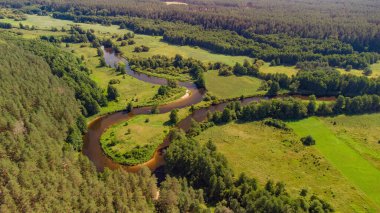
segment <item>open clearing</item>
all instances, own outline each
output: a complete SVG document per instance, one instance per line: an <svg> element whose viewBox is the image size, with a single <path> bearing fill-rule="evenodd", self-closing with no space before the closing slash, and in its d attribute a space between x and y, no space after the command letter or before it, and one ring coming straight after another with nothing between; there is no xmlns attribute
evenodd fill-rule
<svg viewBox="0 0 380 213"><path fill-rule="evenodd" d="M281 73L285 74L289 76L296 75L298 71L295 66L270 66L270 63L265 63L261 68L260 66L260 71L264 73L269 73L273 74L277 73Z"/></svg>
<svg viewBox="0 0 380 213"><path fill-rule="evenodd" d="M305 147L300 142L300 138L295 133L277 129L263 125L260 121L240 124L232 123L220 126L216 126L206 130L195 138L202 143L206 143L210 139L214 142L218 149L227 159L236 174L243 172L252 177L256 178L262 185L269 179L286 183L288 191L293 194L298 194L302 188L307 188L310 196L314 193L330 202L338 212L364 212L366 211L375 212L380 209L373 204L365 194L340 173L330 162L327 158L322 155L316 147Z"/></svg>
<svg viewBox="0 0 380 213"><path fill-rule="evenodd" d="M169 130L169 126L164 123L168 121L169 113L164 114L150 115L141 115L134 117L127 121L119 124L110 128L102 135L101 142L104 151L115 160L118 162L123 163L129 162L133 157L129 156L125 156L125 153L132 151L134 149L146 146L148 147L146 152L139 154L138 158L142 158L141 162L135 162L137 163L141 163L146 161L150 159L154 152L156 148L163 140L165 136ZM139 156L140 155L146 155L144 156Z"/></svg>
<svg viewBox="0 0 380 213"><path fill-rule="evenodd" d="M234 75L230 76L219 76L217 71L209 71L204 74L206 83L206 87L209 92L213 95L220 99L229 98L240 97L241 95L248 96L257 95L267 93L264 91L258 91L261 84L261 80L253 77L245 76L238 76L240 77Z"/></svg>
<svg viewBox="0 0 380 213"><path fill-rule="evenodd" d="M289 124L299 136L303 137L309 135L311 135L316 141L316 147L329 162L336 168L353 184L360 190L364 192L368 197L371 200L379 206L380 206L380 170L367 160L363 156L350 146L350 143L346 143L346 140L353 140L348 137L344 140L336 136L333 131L328 128L321 119L313 117L311 118L296 122L290 122Z"/></svg>

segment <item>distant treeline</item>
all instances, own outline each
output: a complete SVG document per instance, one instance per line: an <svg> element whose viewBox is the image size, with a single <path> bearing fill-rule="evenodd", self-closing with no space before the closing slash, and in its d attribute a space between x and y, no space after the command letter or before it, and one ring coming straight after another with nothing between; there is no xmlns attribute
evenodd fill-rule
<svg viewBox="0 0 380 213"><path fill-rule="evenodd" d="M293 93L305 95L330 96L335 96L340 95L353 97L354 96L368 94L373 94L380 95L380 78L369 78L365 76L346 75L342 74L334 68L330 67L328 63L324 62L303 62L297 63L297 67L299 70L295 76L290 77L284 74L268 74L260 72L260 68L263 63L257 60L252 63L247 61L243 64L237 63L232 67L224 64L217 66L220 75L228 75L232 74L239 75L247 75L255 77L278 84L279 88L286 89Z"/></svg>
<svg viewBox="0 0 380 213"><path fill-rule="evenodd" d="M18 0L18 3L2 3L9 6L19 7L24 11L30 13L44 14L54 12L54 17L79 22L93 22L107 25L114 24L127 27L138 33L154 35L163 35L165 41L176 44L196 45L210 50L214 52L232 55L244 55L269 61L274 60L281 64L295 64L300 61L306 61L321 60L329 62L331 66L345 67L350 66L354 68L362 69L375 62L379 59L379 55L374 53L380 51L380 30L373 17L379 17L373 8L380 8L378 3L368 2L373 7L369 7L363 3L358 5L356 16L364 19L352 21L352 17L343 16L342 20L338 19L337 13L341 11L326 1L322 6L306 0L288 5L279 4L282 8L270 1L272 6L271 11L253 6L260 2L249 6L256 13L251 13L250 9L242 8L240 4L231 11L231 7L227 7L216 4L205 4L211 7L209 11L199 6L170 7L170 10L160 2L149 1L145 2L138 2L131 0L126 4L111 0L107 5L100 1L92 2L73 1L63 2L54 2L50 4L34 5L31 10L28 2L26 7L23 0ZM334 10L336 22L331 25L331 20L325 19L321 11L326 5L330 5L329 9ZM286 14L279 19L267 14L275 13ZM296 16L296 23L292 16ZM315 8L310 10L310 5ZM367 17L368 13L373 15ZM261 16L256 15L262 12ZM294 13L289 13L290 9Z"/></svg>
<svg viewBox="0 0 380 213"><path fill-rule="evenodd" d="M361 69L366 67L370 64L376 63L380 56L379 54L371 52L356 53L351 45L343 43L335 39L318 39L294 37L278 34L260 35L251 33L247 33L243 36L232 31L222 30L207 30L200 26L195 26L179 22L171 22L139 18L121 17L83 16L79 16L68 13L61 13L55 12L52 17L61 19L72 20L78 22L92 22L104 24L115 24L125 26L137 33L153 35L162 35L165 41L175 44L199 46L217 53L232 55L244 55L269 61L273 60L280 64L293 65L301 61L311 61L320 60L329 62L331 66L336 66L344 68L351 66L355 68Z"/></svg>
<svg viewBox="0 0 380 213"><path fill-rule="evenodd" d="M347 0L340 2L332 2L328 0L317 1L305 0L298 1L294 0L284 1L271 0L267 1L225 1L217 0L201 1L185 0L190 5L172 6L168 7L163 2L151 0L142 1L134 0L121 1L117 0L102 1L60 0L48 2L36 0L2 0L0 4L20 8L29 13L45 14L52 11L65 12L71 12L78 15L95 16L127 16L169 21L180 21L193 25L199 25L206 29L221 29L234 31L241 35L250 34L286 34L293 37L297 37L321 39L337 38L341 41L352 45L356 51L380 51L380 28L379 24L380 16L378 12L380 5L378 1L365 0L361 1ZM35 3L40 5L31 6Z"/></svg>

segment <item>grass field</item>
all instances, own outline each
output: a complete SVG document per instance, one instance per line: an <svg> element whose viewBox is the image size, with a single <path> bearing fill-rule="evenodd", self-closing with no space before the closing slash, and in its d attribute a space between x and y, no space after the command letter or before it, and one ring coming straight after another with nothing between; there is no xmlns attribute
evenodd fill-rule
<svg viewBox="0 0 380 213"><path fill-rule="evenodd" d="M209 92L217 97L221 99L225 98L229 98L240 97L241 95L248 96L261 94L265 94L265 91L258 91L261 84L261 80L253 77L245 76L238 77L234 75L226 77L224 76L219 76L217 71L207 71L204 75L206 83L206 87Z"/></svg>
<svg viewBox="0 0 380 213"><path fill-rule="evenodd" d="M364 76L363 74L363 70L353 69L352 70L348 72L345 69L339 68L336 69L342 74L351 74L357 76ZM370 66L373 72L373 74L368 77L372 78L375 78L380 77L380 62L373 64Z"/></svg>
<svg viewBox="0 0 380 213"><path fill-rule="evenodd" d="M380 113L375 114L355 115L352 116L342 115L336 117L332 117L322 118L321 120L329 129L333 131L336 136L347 144L368 161L372 163L380 171L380 134L379 136L380 128Z"/></svg>
<svg viewBox="0 0 380 213"><path fill-rule="evenodd" d="M157 146L163 142L163 140L172 126L169 122L169 113L162 114L136 115L129 120L115 125L106 130L106 131L101 138L101 144L104 150L107 154L109 156L120 163L129 164L136 164L148 161L152 156ZM190 114L189 108L179 109L178 115L181 120ZM137 149L144 150L136 153ZM125 153L129 153L126 157Z"/></svg>
<svg viewBox="0 0 380 213"><path fill-rule="evenodd" d="M296 75L298 71L295 66L270 66L270 63L266 63L261 67L260 68L260 72L267 73L272 73L270 74L279 73L283 73L289 76Z"/></svg>
<svg viewBox="0 0 380 213"><path fill-rule="evenodd" d="M170 127L164 123L168 121L169 113L164 114L150 115L139 115L125 122L109 128L101 137L101 142L103 149L108 155L119 163L136 164L144 162L150 159L153 154L156 147L162 142ZM125 153L131 153L135 148L145 147L146 150L138 157L130 156L125 156ZM149 118L149 122L145 121Z"/></svg>
<svg viewBox="0 0 380 213"><path fill-rule="evenodd" d="M262 185L269 179L286 183L287 190L292 194L298 194L302 188L308 189L310 195L314 193L331 203L338 212L352 212L357 211L362 212L369 211L376 212L375 207L362 191L358 189L348 180L314 147L306 147L301 144L299 137L295 133L277 129L263 125L260 121L241 124L232 123L225 125L213 127L200 134L196 139L204 143L211 139L216 145L218 149L227 159L236 174L244 172L248 175L257 179Z"/></svg>
<svg viewBox="0 0 380 213"><path fill-rule="evenodd" d="M251 58L244 56L231 56L219 54L212 53L206 50L197 47L185 46L172 45L163 41L161 36L152 36L146 35L136 34L133 40L137 43L135 45L120 47L125 56L130 57L136 56L143 57L150 57L154 55L164 55L169 57L173 57L177 54L179 54L186 58L193 58L201 61L205 63L212 62L222 62L232 66L237 62L242 63L246 60L252 60ZM150 48L149 52L145 52L137 53L133 52L134 46L140 46L143 45L147 46Z"/></svg>
<svg viewBox="0 0 380 213"><path fill-rule="evenodd" d="M359 190L360 190L366 194L368 198L380 208L380 170L374 166L371 162L367 160L359 153L346 142L348 140L352 140L352 138L346 137L343 141L342 138L335 135L333 131L328 128L320 118L310 118L301 121L289 123L289 124L299 136L311 135L316 141L316 147L329 162L342 173L342 175L346 178Z"/></svg>

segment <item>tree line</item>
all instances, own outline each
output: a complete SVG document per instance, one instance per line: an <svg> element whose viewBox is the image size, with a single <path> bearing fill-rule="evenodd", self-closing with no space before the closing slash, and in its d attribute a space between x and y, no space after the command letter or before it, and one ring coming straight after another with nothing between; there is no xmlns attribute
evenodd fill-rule
<svg viewBox="0 0 380 213"><path fill-rule="evenodd" d="M246 36L239 35L235 32L226 30L207 30L200 26L195 26L179 22L172 22L139 18L121 17L75 16L77 15L55 12L52 17L63 19L72 20L78 22L94 22L104 24L116 24L127 27L137 33L152 35L162 35L165 41L173 44L199 46L217 53L232 55L244 55L269 61L277 61L277 65L283 64L288 65L293 65L301 61L310 61L321 60L329 62L333 66L345 68L349 66L360 69L367 67L371 64L376 63L379 58L379 54L372 52L365 52L359 53L355 52L350 44L346 44L334 38L325 39L321 39L294 37L278 34L260 35L246 33Z"/></svg>
<svg viewBox="0 0 380 213"><path fill-rule="evenodd" d="M158 1L141 1L131 0L123 2L115 0L105 2L100 0L96 1L62 1L44 2L41 6L41 2L36 0L32 1L20 0L15 1L3 0L2 4L22 9L28 13L45 14L52 11L67 12L90 16L101 16L105 17L116 16L126 16L169 21L181 21L188 24L201 26L206 29L221 29L234 31L243 36L253 34L265 35L272 34L283 34L295 37L322 39L336 38L343 42L350 44L356 51L380 51L379 37L380 28L377 24L380 18L378 14L379 2L367 0L361 1L347 0L338 3L325 0L317 3L309 0L280 2L273 0L262 2L262 1L231 3L222 2L217 0L205 2L193 1L186 1L191 3L187 6L169 7ZM352 6L347 8L345 2ZM38 4L35 6L28 6L31 4Z"/></svg>
<svg viewBox="0 0 380 213"><path fill-rule="evenodd" d="M194 188L204 190L204 197L207 202L216 206L215 212L283 212L287 211L302 212L330 212L334 211L331 205L314 195L310 196L290 196L285 187L285 183L269 181L264 186L260 186L255 179L247 177L244 173L235 177L225 158L225 157L218 152L216 146L210 141L203 145L199 144L195 139L187 137L184 133L176 131L172 131L170 136L172 142L166 152L165 159L167 164L166 169L169 174L178 177L186 177L189 182Z"/></svg>
<svg viewBox="0 0 380 213"><path fill-rule="evenodd" d="M274 74L260 72L260 68L263 64L263 62L259 60L253 60L253 62L245 61L243 64L237 63L232 67L224 64L215 63L212 68L219 70L219 75L229 75L233 74L238 75L249 75L266 81L267 87L278 85L278 90L268 95L277 95L277 92L281 89L289 90L292 94L326 96L336 96L341 95L350 97L367 94L375 94L380 95L380 78L369 78L365 76L357 76L348 74L342 74L326 62L321 61L309 62L299 62L296 66L299 70L296 75L290 77L285 74L280 73ZM219 64L218 66L214 65Z"/></svg>
<svg viewBox="0 0 380 213"><path fill-rule="evenodd" d="M258 102L254 102L246 106L242 106L239 102L233 102L228 104L225 109L221 112L218 111L209 115L208 116L209 121L219 124L227 123L234 120L239 120L244 122L262 120L267 118L271 118L285 120L289 120L300 119L315 115L322 116L328 116L342 114L353 114L372 113L380 111L380 95L367 95L352 97L354 98L349 97L339 96L336 101L327 103L328 102L317 103L316 98L313 94L307 104L299 99L291 98L263 100Z"/></svg>

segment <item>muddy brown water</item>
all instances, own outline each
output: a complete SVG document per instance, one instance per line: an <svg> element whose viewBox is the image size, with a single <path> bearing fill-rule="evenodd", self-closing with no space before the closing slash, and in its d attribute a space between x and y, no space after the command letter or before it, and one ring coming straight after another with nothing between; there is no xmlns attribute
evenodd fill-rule
<svg viewBox="0 0 380 213"><path fill-rule="evenodd" d="M152 158L148 161L139 165L131 166L122 165L115 162L104 153L101 147L100 142L101 135L110 127L121 122L124 122L135 116L145 114L151 114L152 107L140 107L138 108L134 108L129 114L125 111L116 112L111 114L102 116L92 121L88 127L88 131L84 137L83 153L94 163L98 171L103 171L105 167L112 169L121 168L129 172L136 172L145 166L149 168L153 171L165 164L163 150L169 146L170 142L167 137L156 149ZM167 113L174 109L178 109L190 106L198 103L203 100L204 90L198 90L195 84L190 82L179 82L179 85L188 88L189 93L183 97L175 101L158 106L159 113ZM106 62L109 66L114 67L121 61L125 63L126 65L127 74L132 76L138 79L149 83L161 85L166 85L166 79L150 76L131 70L126 60L120 56L116 54L110 49L105 49L102 47L104 51L104 57ZM190 115L178 123L178 127L186 131L190 128L191 122L191 118L199 122L205 120L207 117L208 112L222 111L228 103L220 103L222 104L213 105L209 107L196 110ZM251 97L240 100L243 105L263 99L268 99L265 97ZM308 98L304 96L297 96L300 98Z"/></svg>

